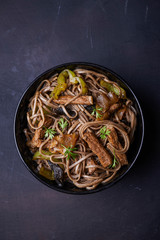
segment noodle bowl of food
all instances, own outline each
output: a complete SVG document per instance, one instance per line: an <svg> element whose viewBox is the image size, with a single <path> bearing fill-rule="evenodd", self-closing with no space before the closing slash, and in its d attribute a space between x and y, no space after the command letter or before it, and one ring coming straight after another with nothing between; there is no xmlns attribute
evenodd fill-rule
<svg viewBox="0 0 160 240"><path fill-rule="evenodd" d="M24 163L32 174L43 183L56 190L68 193L75 193L79 194L92 193L107 188L124 176L132 166L139 154L142 145L144 132L144 124L142 111L138 101L135 95L128 85L119 76L108 69L101 66L89 63L67 63L62 65L56 66L37 77L24 93L17 108L15 119L15 139L19 153Z"/></svg>

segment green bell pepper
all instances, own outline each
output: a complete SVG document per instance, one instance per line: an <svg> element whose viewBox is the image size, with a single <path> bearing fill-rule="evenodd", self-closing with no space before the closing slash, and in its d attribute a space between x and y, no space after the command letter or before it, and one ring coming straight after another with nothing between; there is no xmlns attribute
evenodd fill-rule
<svg viewBox="0 0 160 240"><path fill-rule="evenodd" d="M61 92L65 91L67 87L66 78L70 77L69 78L69 82L70 80L71 84L75 84L80 83L82 90L82 94L83 94L87 93L88 89L87 90L87 86L83 79L79 77L76 77L75 73L72 71L68 69L66 69L62 71L59 75L57 81L58 85L55 87L50 96L50 97L54 97L54 99L58 99L58 97L61 93Z"/></svg>
<svg viewBox="0 0 160 240"><path fill-rule="evenodd" d="M38 151L34 153L32 161L33 160L42 159L46 160L50 160L50 159L49 155L50 156L54 153L50 153L52 152L42 150L42 152L44 155L43 155ZM54 157L54 162L59 162L62 160L58 159L55 159ZM57 164L63 169L64 169L64 165L62 164ZM44 156L45 154L47 156Z"/></svg>
<svg viewBox="0 0 160 240"><path fill-rule="evenodd" d="M40 159L50 160L50 157L48 156L47 155L52 155L52 153L51 152L42 150L42 152L44 155L42 155L39 151L35 152L33 156L33 160ZM45 154L46 156L44 156Z"/></svg>
<svg viewBox="0 0 160 240"><path fill-rule="evenodd" d="M119 97L120 93L119 89L112 84L104 81L105 80L101 80L100 83L101 86L107 89L107 91L112 92L113 92L117 95L118 95ZM126 91L122 88L120 87L122 95L122 98L125 99L126 97Z"/></svg>
<svg viewBox="0 0 160 240"><path fill-rule="evenodd" d="M54 177L54 172L53 171L46 168L42 166L39 171L39 174L46 178L50 180L55 180Z"/></svg>

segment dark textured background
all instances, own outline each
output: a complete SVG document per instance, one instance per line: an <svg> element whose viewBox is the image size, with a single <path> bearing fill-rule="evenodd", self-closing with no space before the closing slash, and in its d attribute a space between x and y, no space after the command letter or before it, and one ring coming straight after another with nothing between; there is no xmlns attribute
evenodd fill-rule
<svg viewBox="0 0 160 240"><path fill-rule="evenodd" d="M160 1L130 0L35 0L28 1L23 0L0 0L0 7L0 119L0 203L0 239L5 240L50 240L73 239L102 240L107 239L111 240L160 239L160 177L159 136L159 117L160 83ZM95 194L80 196L67 195L48 188L36 180L27 170L22 163L15 147L13 135L13 122L15 110L21 95L30 82L38 75L44 71L56 65L72 61L86 61L100 64L109 68L121 75L129 84L135 92L142 106L145 120L145 139L142 151L136 163L128 174L119 182L111 188Z"/></svg>

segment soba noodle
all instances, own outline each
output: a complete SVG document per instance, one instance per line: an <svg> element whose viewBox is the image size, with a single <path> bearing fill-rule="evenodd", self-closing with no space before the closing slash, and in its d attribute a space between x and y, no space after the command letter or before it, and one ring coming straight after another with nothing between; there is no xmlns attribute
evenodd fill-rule
<svg viewBox="0 0 160 240"><path fill-rule="evenodd" d="M117 83L110 80L104 75L90 70L80 69L76 69L72 72L64 69L63 74L66 70L65 79L66 89L60 92L57 98L54 98L58 83L59 74L56 74L49 79L43 80L37 89L28 106L27 118L28 124L28 128L24 130L27 141L27 145L33 154L33 161L36 161L39 173L52 181L56 178L55 174L50 164L59 167L63 172L63 182L69 181L79 188L85 188L89 190L96 188L100 184L105 184L113 180L119 169L128 163L126 155L135 132L136 124L136 112L130 99L124 96L124 90ZM46 170L53 175L45 175L43 170ZM103 154L107 157L108 155L108 160L100 158ZM110 88L105 87L105 83L107 83ZM84 84L87 89L84 94ZM93 103L88 103L84 101L93 101ZM96 146L94 140L98 143ZM80 79L83 79L84 83ZM67 155L67 149L69 152Z"/></svg>

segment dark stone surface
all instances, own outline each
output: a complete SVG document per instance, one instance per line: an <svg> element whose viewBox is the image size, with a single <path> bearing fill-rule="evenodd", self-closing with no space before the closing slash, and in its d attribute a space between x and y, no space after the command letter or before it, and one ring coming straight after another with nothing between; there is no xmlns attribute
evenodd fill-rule
<svg viewBox="0 0 160 240"><path fill-rule="evenodd" d="M159 29L160 21L160 1L130 0L123 1L115 0L62 0L58 1L48 0L16 1L1 0L0 13L0 68L1 72L0 85L0 125L1 129L0 156L0 240L14 240L18 239L25 240L50 240L73 239L102 240L106 239L115 240L160 239L160 209L159 205L160 199L160 176L159 171L160 167L159 154L159 106L160 96L159 92L160 86L160 33ZM121 75L130 85L140 101L144 113L145 123L145 139L142 151L136 163L131 170L122 180L112 187L104 191L89 195L79 196L68 195L54 191L41 184L29 173L22 163L15 147L13 135L13 122L15 110L22 93L35 77L53 66L69 61L86 61L100 64L109 68Z"/></svg>

